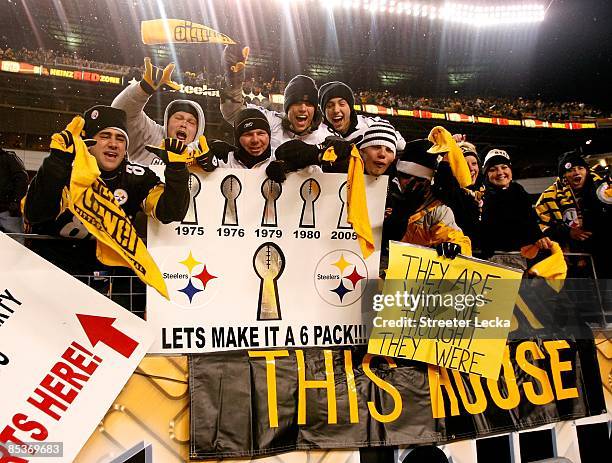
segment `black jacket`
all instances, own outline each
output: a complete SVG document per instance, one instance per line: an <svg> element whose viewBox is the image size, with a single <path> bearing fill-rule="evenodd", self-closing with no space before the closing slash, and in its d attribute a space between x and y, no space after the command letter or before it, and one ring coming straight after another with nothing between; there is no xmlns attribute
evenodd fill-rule
<svg viewBox="0 0 612 463"><path fill-rule="evenodd" d="M537 214L533 208L528 194L521 185L513 181L506 190L487 185L483 200L481 227L481 245L484 257L490 257L496 251L520 251L521 247L535 242L544 236L538 225Z"/></svg>
<svg viewBox="0 0 612 463"><path fill-rule="evenodd" d="M52 150L49 156L45 158L38 172L31 182L26 198L24 210L27 231L38 234L77 239L62 241L55 240L51 241L33 240L31 247L43 257L72 274L90 273L93 266L102 267L95 258L95 242L80 221L62 203L63 189L69 186L73 157L60 151ZM137 213L144 210L144 203L148 200L153 203L154 217L163 223L183 220L189 205L188 170L184 164L165 166L165 186L153 171L147 167L125 161L114 172L103 172L101 178L109 189L114 192L116 198L128 217L133 221ZM160 187L164 191L157 197Z"/></svg>
<svg viewBox="0 0 612 463"><path fill-rule="evenodd" d="M6 151L0 148L0 212L4 212L10 209L18 211L18 206L20 201L26 193L28 185L28 176L24 165L20 158L12 151Z"/></svg>
<svg viewBox="0 0 612 463"><path fill-rule="evenodd" d="M441 161L436 170L432 187L435 195L452 210L457 224L465 234L470 238L473 249L480 249L479 225L480 217L480 208L477 200L473 194L460 186L456 178L452 172L450 165L447 161Z"/></svg>

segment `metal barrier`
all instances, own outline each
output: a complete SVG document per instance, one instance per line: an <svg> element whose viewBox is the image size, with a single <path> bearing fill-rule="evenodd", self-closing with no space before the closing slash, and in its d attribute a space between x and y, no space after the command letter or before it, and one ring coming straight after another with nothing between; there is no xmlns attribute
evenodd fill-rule
<svg viewBox="0 0 612 463"><path fill-rule="evenodd" d="M140 280L131 270L124 267L107 267L104 269L96 269L92 268L90 272L85 274L69 272L71 275L141 318L145 319L146 305L146 286ZM84 240L79 240L67 238L62 238L49 235L45 235L21 233L8 233L6 235L27 246L30 240L43 241L81 242Z"/></svg>
<svg viewBox="0 0 612 463"><path fill-rule="evenodd" d="M113 275L98 271L94 271L94 275L72 275L76 278L141 318L145 319L146 307L146 288L136 275Z"/></svg>
<svg viewBox="0 0 612 463"><path fill-rule="evenodd" d="M571 285L574 303L579 307L584 308L591 303L598 308L595 310L581 310L581 314L587 323L594 328L609 328L612 324L612 280L598 278L596 267L592 255L587 253L571 252L564 252L564 256L568 265L568 275L565 283L578 282L578 284ZM496 252L491 260L505 265L517 267L522 270L527 270L526 259L518 252ZM581 269L578 275L572 274L572 269Z"/></svg>

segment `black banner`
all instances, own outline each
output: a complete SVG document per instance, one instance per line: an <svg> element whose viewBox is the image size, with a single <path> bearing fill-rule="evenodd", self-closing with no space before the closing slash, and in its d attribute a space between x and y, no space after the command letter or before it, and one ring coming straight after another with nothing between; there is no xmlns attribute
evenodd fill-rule
<svg viewBox="0 0 612 463"><path fill-rule="evenodd" d="M422 363L367 354L365 346L332 349L258 350L195 355L190 358L191 425L191 457L195 459L245 457L308 449L332 449L438 443L524 429L562 420L570 420L606 412L593 340L534 339L508 342L500 379L494 381Z"/></svg>

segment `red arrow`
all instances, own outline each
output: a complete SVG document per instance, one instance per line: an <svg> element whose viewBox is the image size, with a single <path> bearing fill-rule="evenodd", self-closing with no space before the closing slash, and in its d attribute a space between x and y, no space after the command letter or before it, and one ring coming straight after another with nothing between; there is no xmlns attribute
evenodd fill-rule
<svg viewBox="0 0 612 463"><path fill-rule="evenodd" d="M113 327L112 325L116 318L79 314L76 315L93 347L100 341L126 358L130 357L138 345L137 342L122 332Z"/></svg>

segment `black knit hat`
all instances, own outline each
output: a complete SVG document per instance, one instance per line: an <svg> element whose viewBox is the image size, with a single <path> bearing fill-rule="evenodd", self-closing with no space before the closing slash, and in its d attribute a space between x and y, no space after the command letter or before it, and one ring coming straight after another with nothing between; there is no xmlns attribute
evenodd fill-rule
<svg viewBox="0 0 612 463"><path fill-rule="evenodd" d="M352 112L355 102L354 95L352 89L347 85L339 81L327 82L319 88L318 95L318 100L322 111L324 111L327 104L332 98L336 98L338 97L344 99L349 105Z"/></svg>
<svg viewBox="0 0 612 463"><path fill-rule="evenodd" d="M511 167L511 161L510 157L506 151L501 149L496 148L489 151L485 157L483 165L483 171L486 173L489 168L496 165L501 164L505 164Z"/></svg>
<svg viewBox="0 0 612 463"><path fill-rule="evenodd" d="M588 164L581 154L578 150L574 150L562 154L559 158L558 163L558 176L561 177L569 170L576 166L581 166L587 169L589 168Z"/></svg>
<svg viewBox="0 0 612 463"><path fill-rule="evenodd" d="M318 92L317 87L313 79L304 75L297 75L289 81L284 92L284 101L283 105L284 111L287 114L289 108L292 104L304 101L312 103L316 108L318 104Z"/></svg>
<svg viewBox="0 0 612 463"><path fill-rule="evenodd" d="M90 108L84 112L83 116L85 120L84 130L86 138L92 138L99 132L107 128L113 128L118 130L123 133L126 138L126 142L129 143L126 114L123 110L109 106L101 105L97 105Z"/></svg>
<svg viewBox="0 0 612 463"><path fill-rule="evenodd" d="M398 160L396 166L397 173L411 175L422 178L431 179L437 166L437 156L427 151L433 145L428 139L419 139L406 143L405 147Z"/></svg>
<svg viewBox="0 0 612 463"><path fill-rule="evenodd" d="M260 129L266 131L270 137L271 135L271 131L269 123L264 114L259 110L255 108L247 108L240 111L234 124L234 134L236 143L239 143L239 139L241 135L251 130Z"/></svg>
<svg viewBox="0 0 612 463"><path fill-rule="evenodd" d="M198 113L196 109L192 104L180 102L170 102L168 110L168 116L167 114L168 120L175 113L180 111L188 113L192 115L199 121L199 117Z"/></svg>

